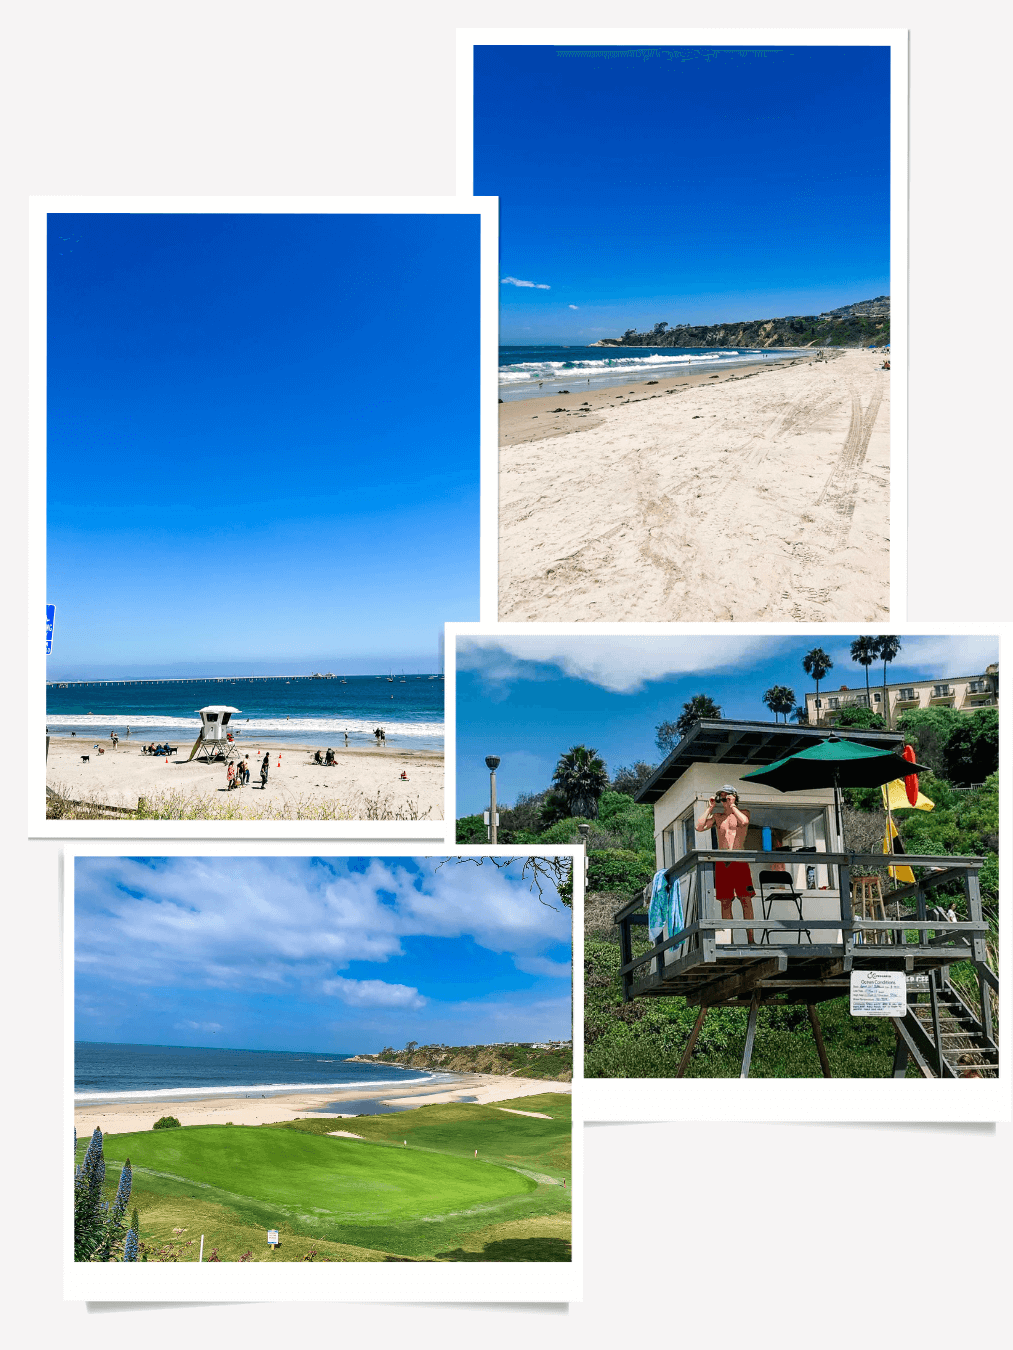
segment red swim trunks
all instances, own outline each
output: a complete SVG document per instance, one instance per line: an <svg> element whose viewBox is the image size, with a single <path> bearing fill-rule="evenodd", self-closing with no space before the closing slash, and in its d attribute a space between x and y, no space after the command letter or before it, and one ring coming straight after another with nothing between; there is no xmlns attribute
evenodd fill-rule
<svg viewBox="0 0 1013 1350"><path fill-rule="evenodd" d="M736 898L740 899L754 896L755 892L748 863L743 861L716 862L715 869L716 897L718 901L730 901Z"/></svg>

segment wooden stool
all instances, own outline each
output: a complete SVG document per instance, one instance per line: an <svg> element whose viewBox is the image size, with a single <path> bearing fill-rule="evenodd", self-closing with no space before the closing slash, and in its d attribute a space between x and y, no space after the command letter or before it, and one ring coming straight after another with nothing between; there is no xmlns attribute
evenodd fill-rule
<svg viewBox="0 0 1013 1350"><path fill-rule="evenodd" d="M852 892L853 902L857 901L856 912L859 918L887 921L881 881L878 876L859 876L852 878ZM862 930L862 943L877 945L889 942L890 936L885 930Z"/></svg>

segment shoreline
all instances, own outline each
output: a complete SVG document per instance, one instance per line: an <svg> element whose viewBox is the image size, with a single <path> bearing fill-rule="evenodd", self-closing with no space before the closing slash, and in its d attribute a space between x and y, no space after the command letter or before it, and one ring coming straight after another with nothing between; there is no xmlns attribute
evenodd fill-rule
<svg viewBox="0 0 1013 1350"><path fill-rule="evenodd" d="M47 786L68 801L122 810L137 810L139 798L155 802L170 798L202 799L210 815L191 818L255 818L266 811L278 819L281 812L343 810L364 812L335 818L360 819L443 819L444 752L427 749L381 746L335 747L335 766L316 765L312 758L319 746L270 738L244 738L236 747L249 757L251 782L242 788L227 790L226 764L186 761L191 745L182 739L173 740L182 753L169 759L141 754L141 747L154 738L146 736L123 737L114 751L108 737L50 734L46 773ZM266 792L260 788L259 766L265 753L271 754ZM393 812L416 812L402 816L368 814L379 800ZM102 744L102 756L92 747Z"/></svg>
<svg viewBox="0 0 1013 1350"><path fill-rule="evenodd" d="M799 364L810 364L812 354L772 363L750 363L717 372L705 368L691 373L651 374L649 379L640 376L597 390L577 387L568 394L552 393L506 401L499 408L500 446L534 441L600 425L605 412L626 404L656 397L667 398L697 387L731 383ZM533 428L528 424L536 418L546 425ZM626 396L621 403L617 393L621 389ZM581 415L583 405L589 405L589 413ZM554 410L561 408L565 411L553 417Z"/></svg>
<svg viewBox="0 0 1013 1350"><path fill-rule="evenodd" d="M185 1126L229 1123L253 1126L301 1118L308 1114L337 1120L354 1118L354 1114L324 1108L369 1100L384 1106L404 1106L410 1109L424 1105L452 1103L464 1096L477 1098L473 1104L490 1105L505 1100L551 1092L571 1093L571 1082L514 1078L507 1075L453 1074L450 1083L435 1084L431 1081L391 1087L383 1094L358 1088L334 1088L323 1091L282 1093L256 1098L222 1095L171 1103L163 1097L147 1103L134 1101L96 1105L75 1105L74 1113L79 1139L91 1134L97 1125L104 1135L148 1131L160 1116L171 1113Z"/></svg>
<svg viewBox="0 0 1013 1350"><path fill-rule="evenodd" d="M838 348L825 363L807 354L768 365L624 384L621 397L601 390L500 405L500 620L504 622L733 621L876 622L889 615L889 372L882 370L883 352Z"/></svg>
<svg viewBox="0 0 1013 1350"><path fill-rule="evenodd" d="M669 368L660 365L655 369L640 369L609 373L608 369L597 371L589 376L575 369L528 382L508 382L498 384L501 411L518 403L526 406L538 399L552 399L563 393L562 389L548 389L543 386L557 385L564 386L571 380L574 386L568 393L578 399L601 394L608 401L617 389L637 387L641 389L649 383L669 387L675 383L703 383L717 375L721 378L747 371L753 372L770 369L798 361L811 361L817 348L777 348L778 355L765 360L752 354L738 358L728 358L724 364L697 359L698 364L673 361ZM654 350L649 348L623 348L632 351Z"/></svg>

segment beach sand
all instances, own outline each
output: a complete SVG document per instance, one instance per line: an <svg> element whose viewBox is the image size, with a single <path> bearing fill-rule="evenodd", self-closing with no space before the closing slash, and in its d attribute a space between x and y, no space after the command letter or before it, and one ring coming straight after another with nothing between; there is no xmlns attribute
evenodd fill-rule
<svg viewBox="0 0 1013 1350"><path fill-rule="evenodd" d="M806 355L774 365L639 382L591 393L574 383L569 394L503 403L500 408L500 494L499 619L503 621L875 621L889 614L889 372L882 370L883 352L841 350L822 363Z"/></svg>
<svg viewBox="0 0 1013 1350"><path fill-rule="evenodd" d="M173 1101L164 1098L154 1101L75 1106L75 1123L79 1138L89 1137L97 1125L106 1135L150 1130L155 1121L165 1115L175 1116L183 1126L232 1123L252 1126L301 1118L328 1106L335 1120L349 1118L340 1111L340 1101L361 1101L366 1094L385 1104L417 1106L453 1102L464 1096L478 1098L478 1105L551 1092L571 1092L571 1084L546 1080L532 1080L503 1075L463 1075L437 1092L427 1083L391 1088L389 1097L380 1097L364 1088L332 1089L322 1092L283 1094L267 1097L210 1097L197 1101Z"/></svg>
<svg viewBox="0 0 1013 1350"><path fill-rule="evenodd" d="M121 738L115 751L108 740L93 734L51 737L47 763L47 785L71 800L135 809L141 796L153 800L170 793L205 798L211 803L210 811L237 809L250 818L269 807L274 818L296 818L300 806L310 814L317 807L327 810L339 804L348 819L443 819L443 754L434 751L396 748L335 748L336 764L328 769L311 762L316 748L251 739L245 748L250 760L251 782L241 789L227 790L225 764L186 761L193 741L175 741L181 753L168 761L140 753L148 737ZM271 756L267 790L260 789L259 769L264 752L270 750ZM368 814L365 805L376 800L387 801L387 815ZM96 743L105 747L103 756L94 747ZM90 763L81 763L84 754L90 755Z"/></svg>

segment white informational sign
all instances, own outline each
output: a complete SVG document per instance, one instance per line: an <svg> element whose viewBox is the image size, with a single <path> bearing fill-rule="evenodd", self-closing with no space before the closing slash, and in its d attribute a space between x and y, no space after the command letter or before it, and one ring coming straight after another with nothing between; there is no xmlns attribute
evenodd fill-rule
<svg viewBox="0 0 1013 1350"><path fill-rule="evenodd" d="M278 1230L268 1230L267 1239L269 1245L279 1245L279 1234Z"/></svg>
<svg viewBox="0 0 1013 1350"><path fill-rule="evenodd" d="M852 971L850 983L850 1013L854 1016L905 1017L907 1010L907 981L904 972Z"/></svg>

